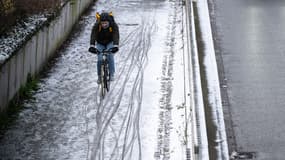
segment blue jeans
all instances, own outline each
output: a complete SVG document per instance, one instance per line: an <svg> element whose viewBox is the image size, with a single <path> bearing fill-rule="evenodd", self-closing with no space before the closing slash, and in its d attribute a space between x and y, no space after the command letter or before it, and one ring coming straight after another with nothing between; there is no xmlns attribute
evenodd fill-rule
<svg viewBox="0 0 285 160"><path fill-rule="evenodd" d="M113 54L108 54L108 60L110 75L113 76L115 71L115 67L114 56ZM98 43L97 42L96 47L101 53L104 50L109 50L107 49L113 48L113 42L108 43L107 45L103 45ZM97 72L98 76L101 76L101 65L103 57L102 54L98 54L97 57L98 57L97 66Z"/></svg>

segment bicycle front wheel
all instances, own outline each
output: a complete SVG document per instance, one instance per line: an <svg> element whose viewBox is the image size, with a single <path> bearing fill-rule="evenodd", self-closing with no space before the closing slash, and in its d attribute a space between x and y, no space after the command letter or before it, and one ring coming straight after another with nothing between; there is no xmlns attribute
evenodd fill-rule
<svg viewBox="0 0 285 160"><path fill-rule="evenodd" d="M104 67L102 64L101 69L101 75L100 79L101 77L100 90L100 94L102 98L104 98L106 94L107 90L106 92L106 88L105 84L106 86L105 79L106 76L104 72Z"/></svg>

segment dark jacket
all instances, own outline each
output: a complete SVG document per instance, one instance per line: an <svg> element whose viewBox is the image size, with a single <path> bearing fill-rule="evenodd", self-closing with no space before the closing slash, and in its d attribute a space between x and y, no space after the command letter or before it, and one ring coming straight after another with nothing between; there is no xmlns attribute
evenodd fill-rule
<svg viewBox="0 0 285 160"><path fill-rule="evenodd" d="M111 22L109 28L105 29L102 28L100 23L95 23L92 29L91 37L90 41L90 45L95 45L95 42L103 45L107 45L108 43L113 42L114 45L119 45L119 29L118 25L114 22L112 24Z"/></svg>

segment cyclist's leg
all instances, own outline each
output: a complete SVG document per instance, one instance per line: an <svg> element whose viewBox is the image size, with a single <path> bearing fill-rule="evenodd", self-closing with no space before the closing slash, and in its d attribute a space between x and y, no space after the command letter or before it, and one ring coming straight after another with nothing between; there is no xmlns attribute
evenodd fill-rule
<svg viewBox="0 0 285 160"><path fill-rule="evenodd" d="M99 78L101 75L101 66L103 57L101 53L99 54L97 56L97 74ZM101 52L106 48L104 45L97 43L96 46L97 49Z"/></svg>
<svg viewBox="0 0 285 160"><path fill-rule="evenodd" d="M114 58L114 54L109 54L108 56L109 68L110 72L110 76L113 77L115 72L115 65ZM110 42L106 47L107 50L111 48L113 48L114 44L113 46L113 42Z"/></svg>

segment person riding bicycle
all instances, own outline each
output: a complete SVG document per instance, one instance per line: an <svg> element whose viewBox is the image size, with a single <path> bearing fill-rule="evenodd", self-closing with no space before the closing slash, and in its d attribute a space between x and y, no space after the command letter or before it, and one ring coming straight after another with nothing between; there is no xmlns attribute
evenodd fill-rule
<svg viewBox="0 0 285 160"><path fill-rule="evenodd" d="M92 29L91 35L89 52L90 52L94 53L98 55L97 68L98 79L97 83L101 83L101 71L100 69L103 57L101 52L104 51L102 50L109 51L108 50L114 53L118 52L119 48L119 28L117 24L114 20L112 13L103 12L102 14L96 13L96 16L97 20ZM115 68L114 55L112 54L108 54L108 59L110 75L110 79L108 80L113 81L114 79Z"/></svg>

